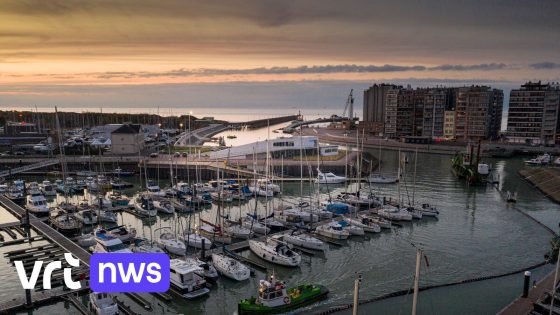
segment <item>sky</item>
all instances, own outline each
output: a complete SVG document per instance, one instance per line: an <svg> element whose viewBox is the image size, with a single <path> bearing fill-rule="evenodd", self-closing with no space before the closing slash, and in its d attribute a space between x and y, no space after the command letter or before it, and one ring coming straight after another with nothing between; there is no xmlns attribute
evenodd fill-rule
<svg viewBox="0 0 560 315"><path fill-rule="evenodd" d="M2 0L0 4L0 107L26 109L36 106L46 110L55 106L85 110L103 107L111 111L167 109L172 110L255 107L265 110L333 108L342 111L349 90L353 88L359 108L363 90L375 82L391 82L416 86L488 84L508 91L528 80L560 81L560 1L509 0L505 1L453 1L425 0L421 1L323 0L312 1L270 0L189 1L183 0L150 1L144 0L82 1Z"/></svg>

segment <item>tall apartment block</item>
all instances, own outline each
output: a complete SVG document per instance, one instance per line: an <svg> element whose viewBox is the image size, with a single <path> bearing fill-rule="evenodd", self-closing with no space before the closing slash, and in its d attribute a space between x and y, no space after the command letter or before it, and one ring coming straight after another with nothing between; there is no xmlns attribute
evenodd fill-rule
<svg viewBox="0 0 560 315"><path fill-rule="evenodd" d="M383 84L374 84L368 89L364 91L363 98L363 119L359 124L358 129L364 129L368 132L374 134L381 134L384 132L386 111L386 98L389 90L403 87L395 85L382 83Z"/></svg>
<svg viewBox="0 0 560 315"><path fill-rule="evenodd" d="M487 86L472 86L470 87L462 87L457 89L455 111L455 138L462 140L475 140L492 139L497 138L501 123L501 113L503 105L503 91L491 88Z"/></svg>
<svg viewBox="0 0 560 315"><path fill-rule="evenodd" d="M518 89L512 90L510 94L509 108L507 128L507 136L509 141L513 142L552 145L560 143L560 86L557 84L542 84L540 81L535 83L529 81Z"/></svg>

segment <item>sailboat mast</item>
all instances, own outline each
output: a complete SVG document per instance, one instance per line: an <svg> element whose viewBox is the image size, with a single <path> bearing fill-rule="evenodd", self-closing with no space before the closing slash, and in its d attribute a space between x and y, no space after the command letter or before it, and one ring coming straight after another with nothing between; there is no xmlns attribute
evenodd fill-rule
<svg viewBox="0 0 560 315"><path fill-rule="evenodd" d="M419 249L417 249L416 254L416 265L414 283L413 303L412 308L412 315L416 315L417 306L418 298L419 281L420 271L420 264L422 255L422 251Z"/></svg>
<svg viewBox="0 0 560 315"><path fill-rule="evenodd" d="M414 169L413 185L412 198L412 206L416 205L415 204L415 198L416 180L417 164L418 152L418 148L416 148L415 156Z"/></svg>
<svg viewBox="0 0 560 315"><path fill-rule="evenodd" d="M398 155L398 175L400 179L401 168L401 152L399 148ZM397 183L398 191L398 199L399 207L401 206L400 203L401 197L400 182L401 182L399 179L398 185Z"/></svg>

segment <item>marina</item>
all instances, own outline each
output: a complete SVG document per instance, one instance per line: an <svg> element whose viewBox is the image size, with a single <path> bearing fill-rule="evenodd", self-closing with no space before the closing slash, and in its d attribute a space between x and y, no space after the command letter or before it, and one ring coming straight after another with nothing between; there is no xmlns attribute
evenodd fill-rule
<svg viewBox="0 0 560 315"><path fill-rule="evenodd" d="M420 298L432 290L454 283L464 287L476 274L481 282L510 277L526 269L536 270L535 275L542 269L550 269L542 263L542 256L549 238L550 232L532 232L542 230L541 225L534 225L514 214L502 197L506 190L521 191L526 182L513 171L522 161L518 159L490 160L500 180L495 189L489 183L487 187L472 187L457 180L451 171L451 160L442 157L419 154L418 170L414 177L413 163L400 164L397 154L383 152L383 170L394 171L399 167L405 168L399 184L369 183L363 178L348 175L344 183L320 182L319 200L328 200L359 189L364 196L374 193L388 204L396 204L399 189L401 199L409 200L414 192L416 198L435 204L440 212L438 218L425 218L411 222L395 223L392 229L366 232L363 236L348 236L346 240L337 240L313 234L326 245L324 250L319 252L296 245L291 249L301 256L301 263L295 270L264 261L249 249L249 240L238 240L224 247L216 243L215 248L204 250L184 247L188 254L208 259L214 254L224 254L248 266L254 276L237 285L221 278L217 286L213 286L204 300L166 300L159 297L150 298L126 295L118 296L122 310L122 301L131 308L127 312L141 314L145 308L158 309L153 303L162 303L171 312L186 308L201 312L223 312L248 296L243 292L256 290L256 280L265 278L272 271L292 283L310 280L319 281L319 270L334 270L338 264L352 266L348 272L342 272L340 280L327 277L320 281L330 289L328 300L305 307L316 313L339 311L343 314L351 294L350 286L354 272L364 273L365 278L361 290L360 307L364 309L377 308L382 301L396 299L401 291L406 296L414 250L409 250L410 242L423 245L431 262L439 271L422 281ZM129 206L110 207L117 215L118 223L137 230L136 238L155 239L159 227L168 227L172 232L194 227L200 219L214 224L219 217L217 211L224 213L234 222L257 210L257 216L263 218L281 203L294 205L317 198L313 170L315 157L304 162L307 178L286 175L282 170L287 161L275 160L274 168L267 168L264 160L256 172L265 178L268 169L270 178L282 189L282 194L274 197L252 197L248 201L214 202L193 212L165 214L159 213L153 217L140 215ZM495 243L489 242L488 231L506 227L490 218L488 210L509 225L508 229L518 229L517 225L527 222L521 230L532 235L530 241L537 250L529 252L515 260L504 260L499 266L494 264L492 273L485 272L481 258L462 256L461 261L451 257L450 253L458 254L454 247L478 248L480 243L492 249ZM256 171L250 170L240 171L234 158L227 163L212 161L199 163L179 157L177 164L192 163L193 168L172 174L185 181L194 180L206 172L207 179L216 179L217 172L234 182L244 176L250 182ZM155 164L146 174L143 166L127 179L133 186L119 190L125 195L133 197L145 183L144 175L156 181L159 175L159 186L163 188L173 186L169 175L170 161L164 158L147 161ZM54 250L53 255L69 249L86 262L89 253L47 225L44 219L31 217L31 227L61 250ZM549 229L554 230L555 209L552 203L539 199L542 204L536 213L538 221L552 224ZM1 207L17 220L25 216L25 210L6 197L0 197ZM86 190L81 194L74 194L68 199L76 204L97 195ZM446 260L470 270L469 275L457 274L443 264ZM526 193L519 197L516 207L523 209L532 198L540 198L536 189L533 197ZM321 168L343 176L351 167L336 168L334 164L322 164ZM512 238L501 250L514 252L518 246L517 238L527 238L522 234ZM13 239L8 232L22 224L6 222L0 234ZM453 243L440 243L437 232L456 239ZM467 229L463 231L471 236L467 238L455 233L469 226L480 234L480 238ZM432 189L436 187L443 187L452 200L445 199ZM506 300L496 299L494 309L495 313L506 305ZM66 199L60 194L48 202L50 207ZM389 270L396 272L399 282L382 275ZM281 237L292 232L288 231L272 232L266 237ZM512 300L521 293L512 288L506 296ZM24 175L26 182L44 180L33 175ZM334 219L328 219L310 224L312 229ZM296 158L291 161L295 173L301 162ZM440 164L449 165L448 169L436 170L431 166ZM215 300L226 290L230 293L227 299ZM372 257L361 250L367 247L377 254ZM400 263L392 259L395 254L407 258ZM479 198L485 203L482 211L476 207ZM372 266L357 264L360 259L370 261ZM482 269L473 269L473 260L478 260ZM257 234L252 240L262 241L267 238ZM357 153L353 153L345 159L354 161ZM367 153L376 158L376 149ZM14 284L13 293L22 292ZM376 285L380 280L385 282L383 286ZM56 177L50 176L49 181L55 182ZM471 215L460 215L464 210ZM3 220L10 219L4 213ZM41 304L41 298L37 297L37 303ZM414 161L413 153L408 160ZM51 307L63 306L56 303Z"/></svg>

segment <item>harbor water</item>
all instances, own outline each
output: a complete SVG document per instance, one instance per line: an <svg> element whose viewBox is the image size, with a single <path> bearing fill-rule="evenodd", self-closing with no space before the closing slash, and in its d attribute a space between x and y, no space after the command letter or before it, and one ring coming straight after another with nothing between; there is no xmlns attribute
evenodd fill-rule
<svg viewBox="0 0 560 315"><path fill-rule="evenodd" d="M474 187L456 179L451 172L450 156L419 154L414 190L413 184L414 154L408 152L409 159L400 188L402 198L406 200L414 198L416 203L429 203L438 207L440 214L438 219L430 218L403 224L400 228L360 237L353 236L341 246L329 245L324 254L303 257L301 265L294 269L263 263L289 286L301 283L319 283L330 288L329 298L295 313L319 312L334 306L352 303L354 280L358 274L363 278L360 291L360 299L367 299L412 287L415 259L415 246L423 249L429 263L429 268L423 263L420 279L420 286L434 285L505 273L541 262L544 254L549 248L550 232L506 203L497 189L491 186ZM521 294L522 274L425 291L420 294L419 314L493 314ZM198 300L175 299L169 304L147 294L141 295L152 302L152 312L145 311L131 301L123 298L138 313L167 314L234 314L239 300L256 294L258 281L266 276L263 272L256 270L256 275L243 283L222 278L213 286L209 295ZM524 165L520 158L487 160L494 168L500 179L500 190L518 191L518 201L515 206L556 231L560 219L560 207L549 200L517 175L517 170ZM215 204L211 207L192 214L158 215L155 220L143 220L123 211L118 221L136 228L139 236L148 238L157 237L158 229L168 227L178 232L198 224L199 218L214 221L219 207ZM294 203L310 198L314 188L308 183L284 182L282 197L265 202L263 198L219 208L222 213L236 219L256 210L259 215L263 215L281 202ZM0 300L5 301L23 294L15 269L6 260L3 254L8 251L32 245L25 244L0 249L0 281L3 285ZM367 304L360 306L360 314L395 314L408 313L413 296L409 295ZM361 183L363 193L372 192L388 198L398 198L397 185L369 185ZM355 191L358 184L353 183L347 188L340 185L321 185L321 199L334 198L344 190ZM62 302L25 313L48 314L72 313L77 312L70 306ZM397 173L397 152L385 151L381 153L382 172ZM6 211L0 211L0 223L15 221ZM534 278L542 277L551 267L545 266L534 271ZM138 189L140 178L134 177L135 188L124 190L131 197ZM259 260L249 250L240 254ZM73 196L77 200L88 197L87 193L83 196ZM169 184L160 180L160 186L164 187ZM373 149L372 154L378 156L379 152ZM42 244L36 241L32 246Z"/></svg>

